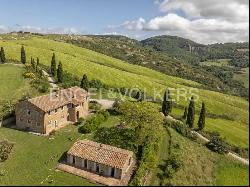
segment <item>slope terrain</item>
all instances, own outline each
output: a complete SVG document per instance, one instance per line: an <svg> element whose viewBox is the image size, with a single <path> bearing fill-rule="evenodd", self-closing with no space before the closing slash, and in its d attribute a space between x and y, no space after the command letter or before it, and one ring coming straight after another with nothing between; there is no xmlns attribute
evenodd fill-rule
<svg viewBox="0 0 250 187"><path fill-rule="evenodd" d="M55 41L38 36L30 36L32 37L0 40L0 46L4 47L7 59L10 59L14 61L19 61L20 57L20 49L22 45L24 45L28 60L31 56L40 58L40 63L46 65L50 65L51 56L55 52L57 60L62 62L64 70L76 75L81 78L83 74L87 74L90 79L98 79L110 86L118 88L123 87L131 88L136 87L142 90L146 89L147 94L152 96L155 90L159 91L158 98L162 95L164 90L168 87L175 88L175 89L180 88L190 89L196 88L200 99L197 102L197 106L201 106L203 100L206 104L209 115L224 121L223 124L232 124L232 121L240 125L235 125L235 128L248 128L248 111L249 103L245 100L239 97L224 94L208 90L202 89L202 84L193 81L166 75L156 71L143 67L126 63L124 61L113 58L87 49L62 42ZM182 107L186 106L189 101L182 97L176 103ZM197 107L197 112L199 111L199 107ZM235 136L241 137L241 134ZM225 120L224 118L229 119L231 120Z"/></svg>

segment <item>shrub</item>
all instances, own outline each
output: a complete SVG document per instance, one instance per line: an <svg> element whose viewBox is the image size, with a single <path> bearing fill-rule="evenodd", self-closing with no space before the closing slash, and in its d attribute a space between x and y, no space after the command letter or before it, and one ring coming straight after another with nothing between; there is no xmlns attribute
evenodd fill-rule
<svg viewBox="0 0 250 187"><path fill-rule="evenodd" d="M220 154L225 154L229 152L229 148L227 144L222 139L218 134L214 134L216 135L213 135L208 143L206 143L206 147L207 147L212 151L216 152Z"/></svg>
<svg viewBox="0 0 250 187"><path fill-rule="evenodd" d="M14 145L6 141L2 141L1 143L0 141L0 162L3 162L7 160L10 153Z"/></svg>
<svg viewBox="0 0 250 187"><path fill-rule="evenodd" d="M26 78L35 79L36 78L35 74L30 72L27 72L22 75Z"/></svg>
<svg viewBox="0 0 250 187"><path fill-rule="evenodd" d="M108 111L100 111L97 113L92 117L86 120L86 121L83 126L79 127L79 132L84 134L89 133L90 133L97 130L102 122L104 122L108 119L110 115Z"/></svg>
<svg viewBox="0 0 250 187"><path fill-rule="evenodd" d="M101 106L98 102L94 101L90 101L89 105L89 109L97 111L101 110Z"/></svg>
<svg viewBox="0 0 250 187"><path fill-rule="evenodd" d="M95 88L99 90L99 89L103 87L103 84L100 80L94 79L90 81L89 82L89 87L91 88Z"/></svg>
<svg viewBox="0 0 250 187"><path fill-rule="evenodd" d="M85 120L84 118L79 118L77 122L74 123L75 126L83 125L83 124Z"/></svg>
<svg viewBox="0 0 250 187"><path fill-rule="evenodd" d="M54 136L56 134L56 130L52 130L49 134L50 136Z"/></svg>
<svg viewBox="0 0 250 187"><path fill-rule="evenodd" d="M48 92L50 86L48 81L47 80L42 78L43 79L36 79L31 82L32 87L36 88L39 92L44 93Z"/></svg>
<svg viewBox="0 0 250 187"><path fill-rule="evenodd" d="M91 133L93 130L91 126L93 124L88 123L86 124L82 125L84 126L79 127L79 132L85 134Z"/></svg>

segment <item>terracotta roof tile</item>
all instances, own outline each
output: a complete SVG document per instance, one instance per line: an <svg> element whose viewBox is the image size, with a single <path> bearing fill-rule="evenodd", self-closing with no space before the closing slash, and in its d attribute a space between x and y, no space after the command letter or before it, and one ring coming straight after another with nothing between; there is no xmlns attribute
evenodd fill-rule
<svg viewBox="0 0 250 187"><path fill-rule="evenodd" d="M71 88L70 88L62 90L45 95L30 99L28 101L42 110L46 112L50 111L63 106L67 104L73 103L74 104L78 104L86 100L86 96L89 94L84 89L77 87L73 87Z"/></svg>
<svg viewBox="0 0 250 187"><path fill-rule="evenodd" d="M125 164L129 158L133 156L133 152L108 145L102 144L95 142L87 140L81 140L74 143L74 144L68 152L68 154L75 156L95 162L102 164L120 169L123 169Z"/></svg>

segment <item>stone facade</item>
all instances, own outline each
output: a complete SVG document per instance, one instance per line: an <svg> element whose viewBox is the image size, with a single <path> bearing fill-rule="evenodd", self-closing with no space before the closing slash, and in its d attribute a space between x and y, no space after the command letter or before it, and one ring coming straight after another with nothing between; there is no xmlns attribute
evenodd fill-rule
<svg viewBox="0 0 250 187"><path fill-rule="evenodd" d="M48 134L52 131L62 127L66 124L72 122L77 122L79 118L85 118L88 114L88 97L79 99L73 102L69 101L70 102L62 102L61 106L59 102L56 107L51 106L50 110L46 111L40 108L39 105L36 105L29 100L19 102L16 106L15 110L16 118L16 125L18 129L20 129L44 134ZM40 99L43 103L42 97Z"/></svg>

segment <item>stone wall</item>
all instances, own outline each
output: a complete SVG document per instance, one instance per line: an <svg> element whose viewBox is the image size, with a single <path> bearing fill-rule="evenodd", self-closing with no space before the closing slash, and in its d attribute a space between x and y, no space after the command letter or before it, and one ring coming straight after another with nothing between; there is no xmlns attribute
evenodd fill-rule
<svg viewBox="0 0 250 187"><path fill-rule="evenodd" d="M16 105L15 111L16 119L16 124L17 128L22 130L26 130L38 133L44 133L44 112L43 112L35 106L30 103L26 101L22 101L17 104Z"/></svg>

